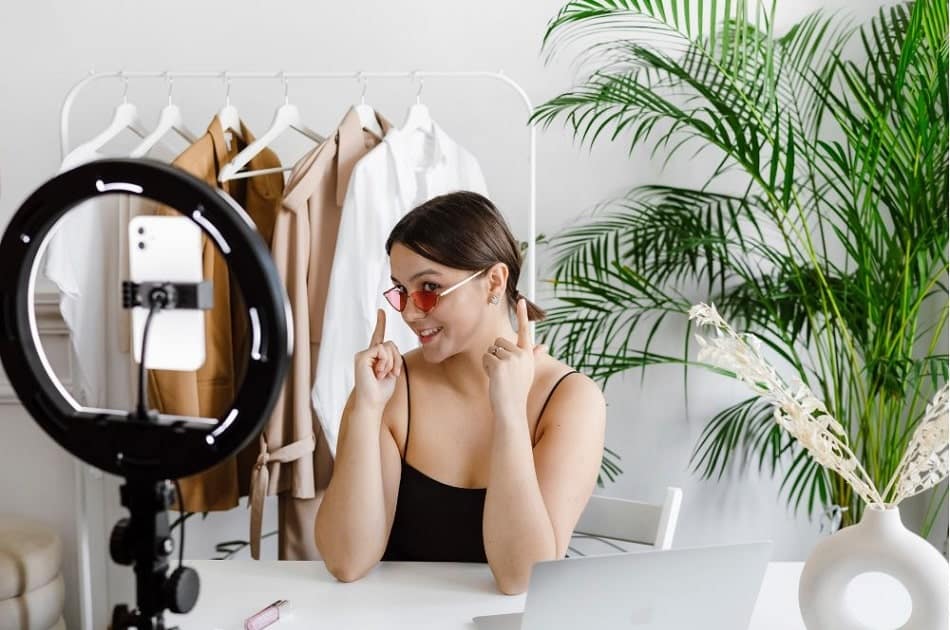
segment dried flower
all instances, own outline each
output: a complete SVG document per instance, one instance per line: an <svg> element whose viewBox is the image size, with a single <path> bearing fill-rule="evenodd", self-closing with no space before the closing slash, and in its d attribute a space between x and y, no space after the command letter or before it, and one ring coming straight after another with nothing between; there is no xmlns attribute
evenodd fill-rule
<svg viewBox="0 0 950 630"><path fill-rule="evenodd" d="M892 503L896 505L905 499L931 488L948 476L948 460L950 460L950 426L947 419L950 400L950 384L945 384L926 408L924 415L917 427L899 466L884 492L886 497L893 484L897 483L896 496Z"/></svg>
<svg viewBox="0 0 950 630"><path fill-rule="evenodd" d="M761 354L761 340L750 334L740 335L725 322L714 306L701 303L692 307L689 312L690 319L702 326L713 325L716 335L710 339L697 335L696 339L700 346L699 359L729 370L775 407L774 416L776 422L792 435L812 456L821 466L836 472L849 483L855 492L868 504L882 506L884 502L874 483L849 447L847 432L828 412L825 406L804 383L797 379L790 388Z"/></svg>

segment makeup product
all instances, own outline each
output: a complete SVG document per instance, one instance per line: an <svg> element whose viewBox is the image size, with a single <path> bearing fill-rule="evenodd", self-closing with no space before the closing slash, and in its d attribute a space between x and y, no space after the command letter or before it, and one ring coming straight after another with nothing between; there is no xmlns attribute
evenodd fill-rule
<svg viewBox="0 0 950 630"><path fill-rule="evenodd" d="M244 622L244 630L262 630L270 626L279 620L282 613L286 615L289 609L289 600L278 600L251 616Z"/></svg>

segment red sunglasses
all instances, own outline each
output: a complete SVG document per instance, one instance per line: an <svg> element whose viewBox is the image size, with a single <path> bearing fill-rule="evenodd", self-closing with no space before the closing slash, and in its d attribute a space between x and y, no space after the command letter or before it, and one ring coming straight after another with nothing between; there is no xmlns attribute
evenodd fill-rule
<svg viewBox="0 0 950 630"><path fill-rule="evenodd" d="M457 289L484 272L486 270L483 269L439 293L433 291L419 290L409 293L400 287L396 286L384 292L383 295L392 307L399 312L403 312L408 304L410 297L416 308L424 313L428 313L437 306L440 297L444 296Z"/></svg>

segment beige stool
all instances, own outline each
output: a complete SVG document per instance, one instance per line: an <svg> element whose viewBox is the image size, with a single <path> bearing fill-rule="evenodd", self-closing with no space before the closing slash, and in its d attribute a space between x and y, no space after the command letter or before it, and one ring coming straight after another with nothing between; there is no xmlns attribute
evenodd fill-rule
<svg viewBox="0 0 950 630"><path fill-rule="evenodd" d="M64 582L60 571L62 548L59 536L51 529L35 521L12 515L0 515L0 630L64 630L65 626L62 618L64 597Z"/></svg>
<svg viewBox="0 0 950 630"><path fill-rule="evenodd" d="M51 582L17 597L0 601L0 630L48 630L56 625L62 616L64 599L64 583L61 575L57 575Z"/></svg>

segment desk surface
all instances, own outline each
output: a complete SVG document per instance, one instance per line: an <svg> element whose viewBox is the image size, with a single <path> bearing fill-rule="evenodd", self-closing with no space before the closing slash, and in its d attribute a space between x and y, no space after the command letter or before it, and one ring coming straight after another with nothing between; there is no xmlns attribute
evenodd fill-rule
<svg viewBox="0 0 950 630"><path fill-rule="evenodd" d="M273 626L274 630L332 629L337 630L405 629L473 630L472 617L481 615L523 611L525 595L507 596L497 591L487 564L383 562L362 579L351 583L339 583L327 572L322 562L230 561L201 560L186 563L198 570L201 580L201 595L195 609L187 616L167 615L168 626L176 624L183 630L243 630L243 619L277 599L289 599L292 606L291 614ZM748 630L804 630L797 604L797 592L802 563L773 562L769 565ZM873 601L873 595L887 584L881 584L862 594L862 603Z"/></svg>

